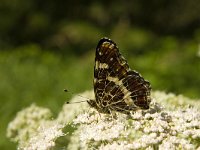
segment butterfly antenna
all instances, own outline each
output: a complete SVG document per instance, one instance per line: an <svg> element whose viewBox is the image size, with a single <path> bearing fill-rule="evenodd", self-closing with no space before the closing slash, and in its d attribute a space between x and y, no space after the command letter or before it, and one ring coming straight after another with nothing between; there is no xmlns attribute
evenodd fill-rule
<svg viewBox="0 0 200 150"><path fill-rule="evenodd" d="M82 98L86 99L86 100L75 102L70 103L72 102L66 102L66 104L71 104L78 103L87 102L88 100L92 100L88 98L78 94L75 94L78 96ZM64 89L64 92L67 92L71 94L72 95L74 95L74 93L70 91L69 91L66 89Z"/></svg>

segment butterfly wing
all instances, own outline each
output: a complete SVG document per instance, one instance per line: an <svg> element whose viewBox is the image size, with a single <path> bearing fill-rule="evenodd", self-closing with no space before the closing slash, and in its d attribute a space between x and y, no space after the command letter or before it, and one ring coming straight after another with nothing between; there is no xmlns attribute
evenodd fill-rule
<svg viewBox="0 0 200 150"><path fill-rule="evenodd" d="M96 53L94 71L94 90L96 101L96 108L103 109L109 112L107 109L111 110L120 111L122 112L132 110L138 107L145 108L149 108L150 98L150 86L149 82L145 81L137 72L131 70L127 62L124 58L119 52L117 45L111 40L106 38L102 38L99 42L96 49Z"/></svg>

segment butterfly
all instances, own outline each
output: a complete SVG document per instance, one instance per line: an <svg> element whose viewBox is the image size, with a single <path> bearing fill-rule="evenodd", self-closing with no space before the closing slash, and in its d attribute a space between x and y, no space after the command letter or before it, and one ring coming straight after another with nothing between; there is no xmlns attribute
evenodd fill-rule
<svg viewBox="0 0 200 150"><path fill-rule="evenodd" d="M111 39L105 38L101 38L96 48L95 62L94 69L94 81L93 79L94 88L95 100L89 100L87 101L90 106L97 109L99 112L106 113L110 113L114 111L125 113L129 113L130 111L134 111L139 108L142 109L149 109L149 105L151 101L150 95L151 87L150 83L143 78L137 71L131 70L125 58L121 55L117 46Z"/></svg>

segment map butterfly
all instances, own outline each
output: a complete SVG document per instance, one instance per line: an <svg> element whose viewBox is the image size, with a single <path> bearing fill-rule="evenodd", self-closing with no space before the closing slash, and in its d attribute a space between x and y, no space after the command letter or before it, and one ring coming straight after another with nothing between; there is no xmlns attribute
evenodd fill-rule
<svg viewBox="0 0 200 150"><path fill-rule="evenodd" d="M113 41L107 38L102 38L99 42L97 46L96 51L94 71L94 86L95 100L89 100L87 101L90 106L96 108L99 112L106 113L111 113L112 111L116 111L124 113L128 113L133 110L133 111L139 108L144 109L148 109L151 101L150 96L151 87L149 82L145 80L138 72L131 70L125 58L121 55L117 46Z"/></svg>

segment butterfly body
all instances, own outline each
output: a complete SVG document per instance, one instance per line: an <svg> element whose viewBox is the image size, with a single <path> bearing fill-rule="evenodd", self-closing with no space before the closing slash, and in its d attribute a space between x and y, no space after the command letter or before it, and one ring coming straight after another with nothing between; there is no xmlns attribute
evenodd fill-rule
<svg viewBox="0 0 200 150"><path fill-rule="evenodd" d="M151 91L150 83L143 78L140 74L135 71L131 70L125 58L121 55L117 46L113 41L107 38L102 38L99 42L96 49L96 53L94 71L94 86L95 100L89 100L88 103L90 106L96 108L100 112L107 113L111 113L112 111L116 111L124 113L128 113L133 110L135 110L139 108L144 109L148 109L150 101L151 101L150 96L150 89Z"/></svg>

